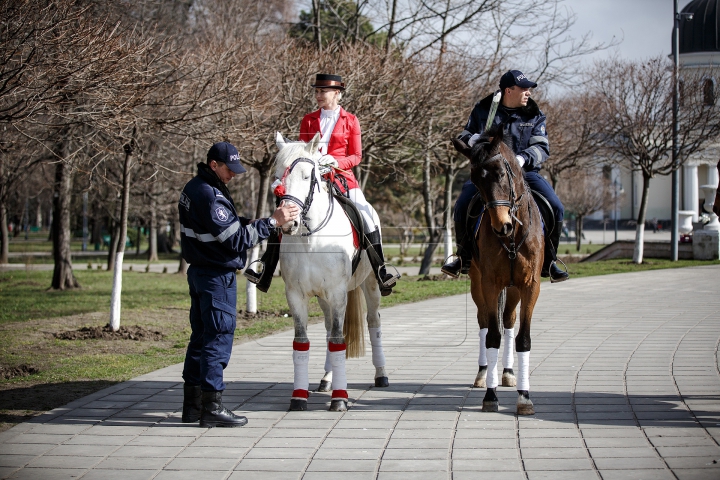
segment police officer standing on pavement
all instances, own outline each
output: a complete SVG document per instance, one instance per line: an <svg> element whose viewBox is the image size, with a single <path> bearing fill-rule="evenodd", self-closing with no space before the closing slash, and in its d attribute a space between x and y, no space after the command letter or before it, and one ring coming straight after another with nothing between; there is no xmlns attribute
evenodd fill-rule
<svg viewBox="0 0 720 480"><path fill-rule="evenodd" d="M191 301L190 314L191 334L183 370L184 394L182 421L188 423L199 421L201 427L235 427L247 424L247 418L236 415L223 406L222 393L225 389L223 371L230 359L236 322L236 303L237 297L236 272L245 266L247 251L269 236L272 229L294 219L300 211L294 203L282 203L269 218L250 220L239 216L226 185L235 175L247 172L240 162L238 150L231 143L219 142L210 147L206 163L198 163L198 174L186 184L180 197L179 204L182 256L190 264L187 273Z"/></svg>
<svg viewBox="0 0 720 480"><path fill-rule="evenodd" d="M569 275L555 264L564 215L564 207L551 186L539 173L542 165L549 156L549 145L545 123L546 118L538 106L530 97L532 88L538 87L536 83L527 79L523 73L517 70L510 70L501 77L498 93L489 95L476 104L472 111L465 128L458 138L472 147L485 131L488 119L497 110L491 121L491 127L503 127L505 137L511 140L510 146L523 170L525 180L531 189L540 193L549 201L555 217L555 225L545 225L546 231L552 228L552 233L546 236L544 262L542 272L543 277L550 277L552 282L560 282L568 279ZM469 179L463 187L454 209L454 218L457 248L457 260L444 264L442 271L451 276L456 277L469 271L471 259L471 247L472 235L467 234L466 219L469 204L478 190ZM498 104L493 102L497 94L502 94Z"/></svg>

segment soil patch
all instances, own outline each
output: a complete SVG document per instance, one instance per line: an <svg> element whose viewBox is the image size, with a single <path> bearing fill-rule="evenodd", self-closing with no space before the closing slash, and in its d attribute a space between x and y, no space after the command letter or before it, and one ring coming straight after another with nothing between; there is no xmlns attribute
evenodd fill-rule
<svg viewBox="0 0 720 480"><path fill-rule="evenodd" d="M0 379L7 380L19 377L23 377L31 375L39 372L40 370L38 368L26 365L21 365L13 367L0 366Z"/></svg>
<svg viewBox="0 0 720 480"><path fill-rule="evenodd" d="M456 281L460 279L459 277L457 278L453 278L447 275L443 274L437 274L435 275L426 275L417 279L417 281Z"/></svg>
<svg viewBox="0 0 720 480"><path fill-rule="evenodd" d="M138 325L132 326L121 326L118 331L113 331L109 325L103 326L95 326L83 327L77 330L54 333L54 337L58 339L69 340L84 340L91 339L114 340L156 341L161 341L165 336L159 331L152 331Z"/></svg>

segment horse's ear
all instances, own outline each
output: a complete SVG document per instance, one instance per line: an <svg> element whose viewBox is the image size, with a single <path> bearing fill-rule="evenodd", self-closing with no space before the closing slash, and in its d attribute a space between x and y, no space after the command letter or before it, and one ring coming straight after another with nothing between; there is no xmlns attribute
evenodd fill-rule
<svg viewBox="0 0 720 480"><path fill-rule="evenodd" d="M312 155L313 154L314 154L318 151L321 138L321 135L319 131L318 133L316 133L312 140L306 145L305 150Z"/></svg>
<svg viewBox="0 0 720 480"><path fill-rule="evenodd" d="M460 153L469 159L471 159L471 148L465 142L458 138L453 138L452 143L455 149Z"/></svg>
<svg viewBox="0 0 720 480"><path fill-rule="evenodd" d="M504 125L500 125L491 129L487 134L492 136L492 140L488 152L492 152L503 142L504 132Z"/></svg>
<svg viewBox="0 0 720 480"><path fill-rule="evenodd" d="M286 145L286 141L284 137L282 136L280 132L276 132L276 140L275 138L277 148L280 150Z"/></svg>

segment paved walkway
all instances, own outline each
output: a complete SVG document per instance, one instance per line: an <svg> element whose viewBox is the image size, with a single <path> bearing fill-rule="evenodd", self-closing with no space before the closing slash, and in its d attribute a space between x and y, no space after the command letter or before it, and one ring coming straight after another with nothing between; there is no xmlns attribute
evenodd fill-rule
<svg viewBox="0 0 720 480"><path fill-rule="evenodd" d="M391 388L370 388L374 371L369 356L348 361L350 411L343 413L327 412L328 394L311 394L308 412L286 412L292 387L291 333L287 332L236 347L225 378L230 382L224 401L251 420L246 427L234 429L202 429L179 422L182 391L179 365L148 374L84 398L0 434L0 476L4 478L241 479L450 479L720 479L720 377L718 367L718 342L720 338L720 267L712 266L578 279L558 285L544 284L533 323L533 348L531 358L531 392L538 414L519 418L514 414L515 390L499 387L500 412L481 413L483 391L470 388L477 368L477 329L470 297L460 296L383 309L384 335ZM324 358L322 326L311 327L311 379L319 381Z"/></svg>

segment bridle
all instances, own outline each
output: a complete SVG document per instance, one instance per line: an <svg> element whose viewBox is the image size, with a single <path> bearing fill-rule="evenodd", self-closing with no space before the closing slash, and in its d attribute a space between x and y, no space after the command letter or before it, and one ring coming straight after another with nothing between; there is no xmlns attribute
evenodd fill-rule
<svg viewBox="0 0 720 480"><path fill-rule="evenodd" d="M514 261L519 250L526 240L529 234L530 228L532 224L532 211L529 201L528 206L529 223L528 228L524 229L524 233L520 241L516 243L515 236L517 225L523 226L523 224L516 215L522 200L525 193L515 198L515 190L514 181L516 177L506 157L500 153L496 154L480 163L489 163L499 158L503 160L505 170L507 174L508 182L510 191L508 200L494 200L490 201L485 204L487 208L508 207L511 220L511 230L508 236L509 239L507 244L499 237L497 237L500 243L507 253L510 260L510 286L513 286L513 279Z"/></svg>
<svg viewBox="0 0 720 480"><path fill-rule="evenodd" d="M292 171L297 164L302 163L310 163L312 166L311 178L309 191L304 201L294 196L287 194L283 191L281 195L278 195L279 201L288 200L297 204L301 209L300 216L302 223L308 231L300 235L304 237L309 236L325 227L332 215L334 208L334 202L332 196L332 189L328 188L329 205L324 220L314 229L310 228L307 222L307 215L312 203L316 185L320 193L320 189L315 170L317 164L309 158L301 157L295 160L285 171L280 181L284 184L284 180Z"/></svg>

